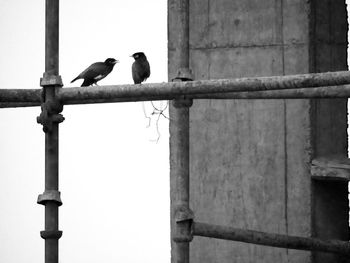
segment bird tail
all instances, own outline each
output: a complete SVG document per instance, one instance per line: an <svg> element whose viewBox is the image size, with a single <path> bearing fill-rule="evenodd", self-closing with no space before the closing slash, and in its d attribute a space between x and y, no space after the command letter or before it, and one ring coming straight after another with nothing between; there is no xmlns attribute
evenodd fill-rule
<svg viewBox="0 0 350 263"><path fill-rule="evenodd" d="M84 87L89 86L95 83L94 80L88 79L84 79L84 81L81 86L82 87Z"/></svg>
<svg viewBox="0 0 350 263"><path fill-rule="evenodd" d="M78 76L72 80L71 83L72 83L78 79L79 79L79 76Z"/></svg>

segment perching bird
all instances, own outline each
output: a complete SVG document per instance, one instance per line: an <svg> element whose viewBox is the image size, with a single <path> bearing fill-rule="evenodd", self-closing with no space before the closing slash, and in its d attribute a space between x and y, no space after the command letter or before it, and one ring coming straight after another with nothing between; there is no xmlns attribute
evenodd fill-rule
<svg viewBox="0 0 350 263"><path fill-rule="evenodd" d="M150 66L144 53L142 52L136 52L138 53L134 53L131 57L133 57L135 60L132 65L132 77L134 81L135 84L139 84L147 79L150 75Z"/></svg>
<svg viewBox="0 0 350 263"><path fill-rule="evenodd" d="M97 82L104 78L112 71L115 64L119 62L119 61L113 58L108 58L103 62L97 62L92 64L86 69L82 72L74 79L70 82L72 83L78 79L84 79L84 81L81 86L89 86L93 84L97 84Z"/></svg>

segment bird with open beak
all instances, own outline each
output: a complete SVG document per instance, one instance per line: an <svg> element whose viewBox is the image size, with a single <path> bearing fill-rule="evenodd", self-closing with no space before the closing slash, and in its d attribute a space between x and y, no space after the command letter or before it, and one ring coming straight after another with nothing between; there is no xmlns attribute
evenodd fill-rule
<svg viewBox="0 0 350 263"><path fill-rule="evenodd" d="M119 61L113 58L108 58L103 62L97 62L92 64L71 81L71 83L79 79L84 79L84 80L81 86L89 86L94 84L97 85L97 82L106 77L113 69L116 63L120 62Z"/></svg>

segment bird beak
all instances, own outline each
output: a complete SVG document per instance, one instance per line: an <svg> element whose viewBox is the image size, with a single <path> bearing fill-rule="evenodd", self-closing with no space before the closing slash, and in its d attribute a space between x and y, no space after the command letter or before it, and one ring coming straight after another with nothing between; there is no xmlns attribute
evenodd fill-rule
<svg viewBox="0 0 350 263"><path fill-rule="evenodd" d="M129 57L133 57L133 55L132 55Z"/></svg>
<svg viewBox="0 0 350 263"><path fill-rule="evenodd" d="M114 64L119 63L119 60L116 60L114 63Z"/></svg>

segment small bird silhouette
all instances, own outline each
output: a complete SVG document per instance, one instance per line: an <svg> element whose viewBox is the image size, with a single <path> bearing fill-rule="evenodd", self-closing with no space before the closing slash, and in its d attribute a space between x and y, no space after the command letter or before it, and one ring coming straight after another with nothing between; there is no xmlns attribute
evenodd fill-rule
<svg viewBox="0 0 350 263"><path fill-rule="evenodd" d="M81 87L85 86L89 86L95 84L97 85L97 82L104 78L112 71L115 64L119 62L119 61L113 58L108 58L103 62L97 62L92 64L86 69L82 72L74 79L70 82L72 83L77 80L80 79L84 79L83 83L82 83Z"/></svg>
<svg viewBox="0 0 350 263"><path fill-rule="evenodd" d="M144 53L142 52L136 52L138 53L134 53L131 57L133 57L135 60L132 65L132 77L134 81L135 84L139 84L146 80L150 75L150 66L148 61Z"/></svg>

